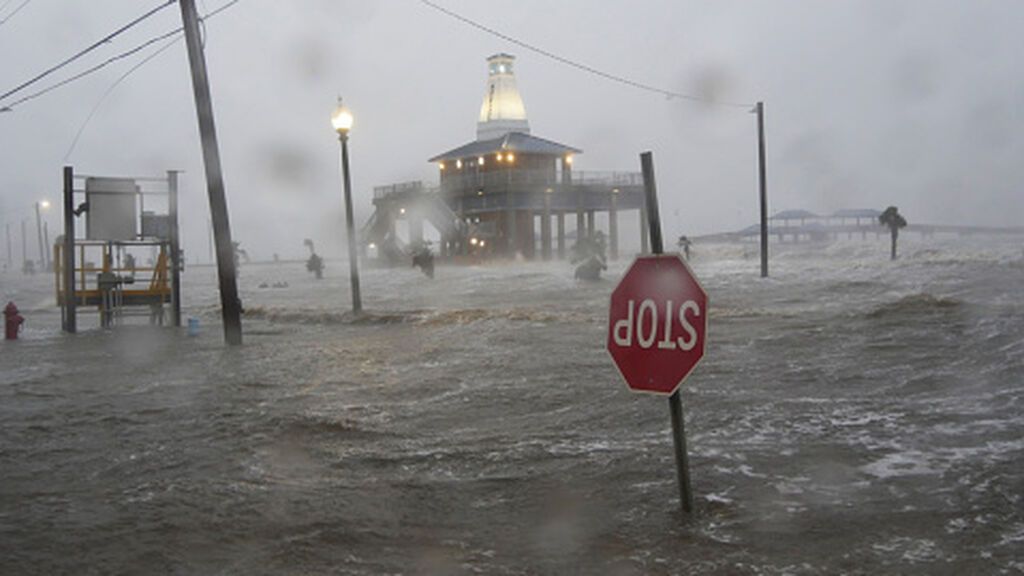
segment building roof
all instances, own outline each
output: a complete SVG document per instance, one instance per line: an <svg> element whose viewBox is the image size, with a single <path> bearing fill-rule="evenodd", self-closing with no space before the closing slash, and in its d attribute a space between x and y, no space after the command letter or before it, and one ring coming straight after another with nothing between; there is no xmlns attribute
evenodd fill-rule
<svg viewBox="0 0 1024 576"><path fill-rule="evenodd" d="M777 213L770 218L774 220L785 220L806 219L819 217L818 215L806 210L785 210Z"/></svg>
<svg viewBox="0 0 1024 576"><path fill-rule="evenodd" d="M881 213L880 211L872 209L841 209L833 213L831 217L840 218L877 218Z"/></svg>
<svg viewBox="0 0 1024 576"><path fill-rule="evenodd" d="M480 156L500 152L509 151L517 153L522 153L548 155L561 155L583 153L581 150L562 144L520 132L510 132L501 137L482 141L474 141L436 156L429 159L430 162L435 162Z"/></svg>

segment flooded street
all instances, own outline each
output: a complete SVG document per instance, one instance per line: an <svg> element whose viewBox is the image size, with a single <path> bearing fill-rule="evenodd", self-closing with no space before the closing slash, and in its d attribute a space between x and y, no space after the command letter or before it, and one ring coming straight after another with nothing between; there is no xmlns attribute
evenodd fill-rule
<svg viewBox="0 0 1024 576"><path fill-rule="evenodd" d="M567 262L439 268L432 282L414 269L367 269L363 276L365 319L354 321L343 313L349 305L347 263L330 261L323 281L315 281L299 263L242 265L239 282L245 307L245 346L231 350L223 345L213 267L189 267L184 276L184 313L201 321L198 337L131 319L115 330L101 331L94 313L82 311L78 336L61 335L51 276L0 275L2 297L16 302L28 320L21 340L0 345L0 571L11 574L906 574L1010 574L1024 572L1024 257L1019 241L973 238L903 239L900 261L888 262L888 240L774 246L771 278L760 280L755 246L696 244L692 264L710 296L709 341L705 359L682 389L698 514L684 523L678 503L667 400L628 391L605 350L608 297L630 259L617 261L598 284L577 284Z"/></svg>

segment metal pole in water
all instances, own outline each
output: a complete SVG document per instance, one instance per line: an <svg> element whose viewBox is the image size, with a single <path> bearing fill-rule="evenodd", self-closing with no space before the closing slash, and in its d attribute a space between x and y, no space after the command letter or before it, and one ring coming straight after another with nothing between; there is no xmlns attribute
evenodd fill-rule
<svg viewBox="0 0 1024 576"><path fill-rule="evenodd" d="M360 285L358 267L358 249L354 224L354 218L351 194L351 187L347 141L347 134L340 134L341 154L344 189L344 198L346 213L346 226L350 271L350 278L352 298L353 314L360 314L362 310Z"/></svg>
<svg viewBox="0 0 1024 576"><path fill-rule="evenodd" d="M680 391L676 390L669 398L669 404L672 424L678 483L683 512L688 514L693 512L693 498L691 486L683 415L680 395ZM645 200L648 226L652 251L653 254L662 254L664 249L653 164L653 156L651 152L643 152L641 156L641 162L645 193Z"/></svg>
<svg viewBox="0 0 1024 576"><path fill-rule="evenodd" d="M219 286L225 342L230 345L242 345L241 304L238 295L233 245L218 147L206 65L200 38L199 23L194 0L180 0L184 32L190 66L199 126L217 256Z"/></svg>
<svg viewBox="0 0 1024 576"><path fill-rule="evenodd" d="M41 271L45 271L46 267L46 255L42 231L41 210L40 202L35 202L35 209L37 233L39 249L39 258Z"/></svg>
<svg viewBox="0 0 1024 576"><path fill-rule="evenodd" d="M22 249L22 263L23 271L27 269L26 264L28 260L27 247L26 220L22 218L21 223Z"/></svg>
<svg viewBox="0 0 1024 576"><path fill-rule="evenodd" d="M63 174L64 195L63 199L64 213L64 245L63 249L64 295L64 332L75 333L77 329L75 282L75 235L74 179L73 166L64 166Z"/></svg>
<svg viewBox="0 0 1024 576"><path fill-rule="evenodd" d="M768 277L768 221L766 171L764 122L764 107L763 102L757 102L756 107L758 130L759 156L759 180L760 202L760 230L761 252L761 277Z"/></svg>
<svg viewBox="0 0 1024 576"><path fill-rule="evenodd" d="M176 327L181 327L181 295L180 272L181 268L180 255L180 243L178 219L178 171L167 171L167 177L168 183L169 231L171 274L172 308L172 324Z"/></svg>

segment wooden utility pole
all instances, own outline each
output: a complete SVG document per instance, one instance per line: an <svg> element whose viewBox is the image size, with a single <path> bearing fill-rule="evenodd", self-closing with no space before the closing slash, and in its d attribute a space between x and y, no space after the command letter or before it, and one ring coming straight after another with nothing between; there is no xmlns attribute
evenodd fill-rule
<svg viewBox="0 0 1024 576"><path fill-rule="evenodd" d="M216 134L205 59L200 39L199 22L194 0L180 0L183 24L190 66L199 126L217 256L219 286L221 299L225 341L230 345L240 345L242 341L241 316L241 305L238 295L233 246Z"/></svg>

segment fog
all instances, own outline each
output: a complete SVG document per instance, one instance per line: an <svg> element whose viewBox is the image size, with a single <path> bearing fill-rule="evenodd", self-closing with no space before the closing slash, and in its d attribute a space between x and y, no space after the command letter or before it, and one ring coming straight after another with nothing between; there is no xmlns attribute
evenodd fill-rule
<svg viewBox="0 0 1024 576"><path fill-rule="evenodd" d="M206 51L233 233L255 259L303 256L302 238L311 237L328 257L344 254L338 146L328 118L340 93L356 115L350 142L357 222L370 216L373 186L408 180L437 180L436 168L425 159L472 140L486 78L485 57L503 51L517 55L517 75L533 134L583 149L575 167L584 170L639 170L638 152L653 150L668 233L697 234L738 229L756 221L756 125L747 108L710 105L651 93L583 72L473 28L415 0L373 2L243 0L206 23ZM1024 221L1021 168L1024 91L1018 60L1024 49L1024 6L1016 2L589 2L577 1L496 3L444 0L443 6L532 45L612 74L667 90L738 103L766 102L770 210L801 208L817 211L897 205L912 222L1015 226ZM182 170L182 228L187 260L206 260L208 207L185 45L181 41L123 80L98 107L69 153L74 138L102 96L121 75L159 45L0 115L0 211L13 230L39 197L58 201L64 163L87 175L161 175L168 169ZM64 3L33 1L0 26L0 87L5 92L139 15L151 6L136 2ZM173 5L96 52L31 88L41 88L180 25L180 11ZM59 209L46 215L52 233L59 225ZM204 14L223 4L209 0L198 6Z"/></svg>

